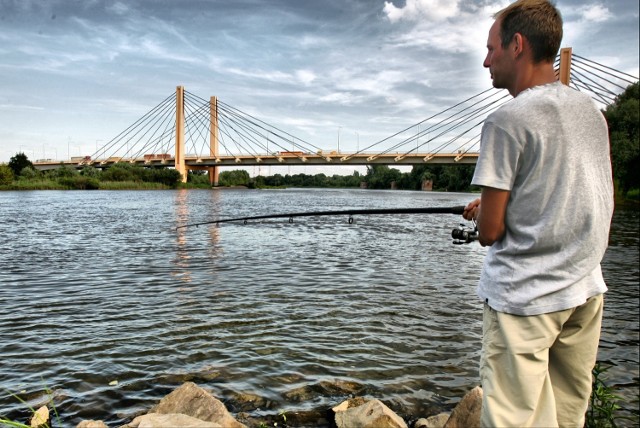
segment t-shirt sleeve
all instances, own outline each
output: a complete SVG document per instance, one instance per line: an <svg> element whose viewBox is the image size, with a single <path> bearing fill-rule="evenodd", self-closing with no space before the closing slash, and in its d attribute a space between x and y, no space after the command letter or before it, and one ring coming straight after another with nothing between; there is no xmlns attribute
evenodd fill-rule
<svg viewBox="0 0 640 428"><path fill-rule="evenodd" d="M480 152L472 181L473 185L511 191L516 176L517 168L520 159L521 147L517 140L506 131L494 123L489 121L483 125L481 141Z"/></svg>

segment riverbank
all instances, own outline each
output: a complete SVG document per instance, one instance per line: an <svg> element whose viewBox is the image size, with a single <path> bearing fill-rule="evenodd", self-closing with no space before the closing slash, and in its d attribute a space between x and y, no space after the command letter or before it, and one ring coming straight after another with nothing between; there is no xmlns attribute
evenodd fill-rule
<svg viewBox="0 0 640 428"><path fill-rule="evenodd" d="M192 382L185 382L147 411L134 416L118 428L212 427L237 428L294 427L322 427L350 428L355 426L385 428L450 428L479 426L482 403L482 389L476 386L463 396L451 413L403 418L381 401L372 397L357 396L337 401L333 407L325 409L268 413L256 417L247 412L237 412L234 416L220 399L216 398L210 391ZM26 426L63 426L64 416L53 402L35 409ZM82 420L75 427L80 428L110 428L103 420ZM257 405L255 396L246 395L241 407ZM6 423L13 426L19 426L20 422L9 422L0 419L0 423ZM333 388L341 389L341 382L336 382Z"/></svg>
<svg viewBox="0 0 640 428"><path fill-rule="evenodd" d="M480 386L473 387L458 401L452 411L429 415L399 415L386 404L375 397L350 394L341 398L336 394L333 407L310 410L295 410L272 412L259 410L264 404L257 395L247 394L237 397L232 409L228 410L229 400L226 405L209 390L188 380L165 396L149 409L130 416L120 423L110 425L122 428L163 428L167 427L182 428L200 427L237 428L295 427L334 428L369 427L382 428L463 428L480 426L483 392ZM592 395L585 417L585 427L614 426L625 426L613 411L617 406L610 388L602 381L602 366L598 362L593 370L594 378ZM62 409L57 409L51 398L49 402L33 411L25 427L64 426ZM110 428L103 420L80 420L75 428ZM344 381L328 382L327 389L338 390L344 389ZM23 426L18 422L0 418L0 424L11 426ZM300 407L305 407L303 402Z"/></svg>

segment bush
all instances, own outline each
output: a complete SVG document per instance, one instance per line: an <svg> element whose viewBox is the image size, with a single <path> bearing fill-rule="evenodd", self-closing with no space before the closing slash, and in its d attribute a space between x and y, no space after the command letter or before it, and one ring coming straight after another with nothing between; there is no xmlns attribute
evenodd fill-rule
<svg viewBox="0 0 640 428"><path fill-rule="evenodd" d="M25 179L32 180L38 178L42 175L39 171L35 170L32 166L26 166L20 171L19 175L20 177Z"/></svg>
<svg viewBox="0 0 640 428"><path fill-rule="evenodd" d="M222 186L237 186L241 185L244 186L248 186L250 181L250 177L248 172L244 170L234 170L232 171L223 171L219 176L219 184Z"/></svg>
<svg viewBox="0 0 640 428"><path fill-rule="evenodd" d="M6 165L0 165L0 186L8 185L12 183L14 176L13 170L9 167Z"/></svg>
<svg viewBox="0 0 640 428"><path fill-rule="evenodd" d="M180 182L182 177L180 172L174 169L163 168L159 169L150 170L149 173L144 181L160 183L173 188L177 187L178 183Z"/></svg>
<svg viewBox="0 0 640 428"><path fill-rule="evenodd" d="M101 174L101 171L93 166L85 165L81 171L80 170L80 175L88 177L99 178Z"/></svg>
<svg viewBox="0 0 640 428"><path fill-rule="evenodd" d="M210 185L209 175L204 173L204 171L188 171L188 182L195 186L200 187L209 187Z"/></svg>
<svg viewBox="0 0 640 428"><path fill-rule="evenodd" d="M67 177L64 177L57 180L61 185L70 189L85 190L92 190L100 188L100 183L96 178L80 176Z"/></svg>
<svg viewBox="0 0 640 428"><path fill-rule="evenodd" d="M102 179L105 181L144 181L140 179L138 174L135 174L132 166L127 164L115 164L102 172Z"/></svg>

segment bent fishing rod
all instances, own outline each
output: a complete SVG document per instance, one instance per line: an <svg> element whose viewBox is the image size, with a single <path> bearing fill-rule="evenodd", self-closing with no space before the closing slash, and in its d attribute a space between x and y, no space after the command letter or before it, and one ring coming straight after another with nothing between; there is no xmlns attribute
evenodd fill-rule
<svg viewBox="0 0 640 428"><path fill-rule="evenodd" d="M295 217L335 216L348 215L348 223L352 224L354 220L353 215L384 215L407 214L453 214L462 215L464 211L465 206L453 206L451 207L433 207L411 208L368 209L358 209L344 210L303 212L271 214L220 219L197 223L188 224L176 227L178 229L208 225L218 225L223 223L238 222L242 222L246 225L250 220L257 220L281 218L288 218L288 222L292 224ZM457 228L452 230L451 236L454 239L453 244L467 244L478 239L477 227L474 221L474 228L465 228L462 224Z"/></svg>

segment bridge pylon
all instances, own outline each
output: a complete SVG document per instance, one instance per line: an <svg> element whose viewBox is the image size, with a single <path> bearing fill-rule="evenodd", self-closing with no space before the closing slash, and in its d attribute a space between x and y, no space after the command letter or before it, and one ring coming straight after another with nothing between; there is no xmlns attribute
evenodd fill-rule
<svg viewBox="0 0 640 428"><path fill-rule="evenodd" d="M571 65L572 53L572 48L570 47L560 49L559 79L565 86L570 84Z"/></svg>
<svg viewBox="0 0 640 428"><path fill-rule="evenodd" d="M217 159L218 155L219 143L218 138L219 134L218 125L218 110L217 97L211 95L210 100L210 156ZM219 167L213 166L208 168L209 179L212 187L218 185L219 179Z"/></svg>
<svg viewBox="0 0 640 428"><path fill-rule="evenodd" d="M175 168L181 175L181 181L185 184L187 181L187 170L185 162L185 134L184 132L185 128L184 105L184 86L177 86L176 93L176 129L175 158Z"/></svg>

